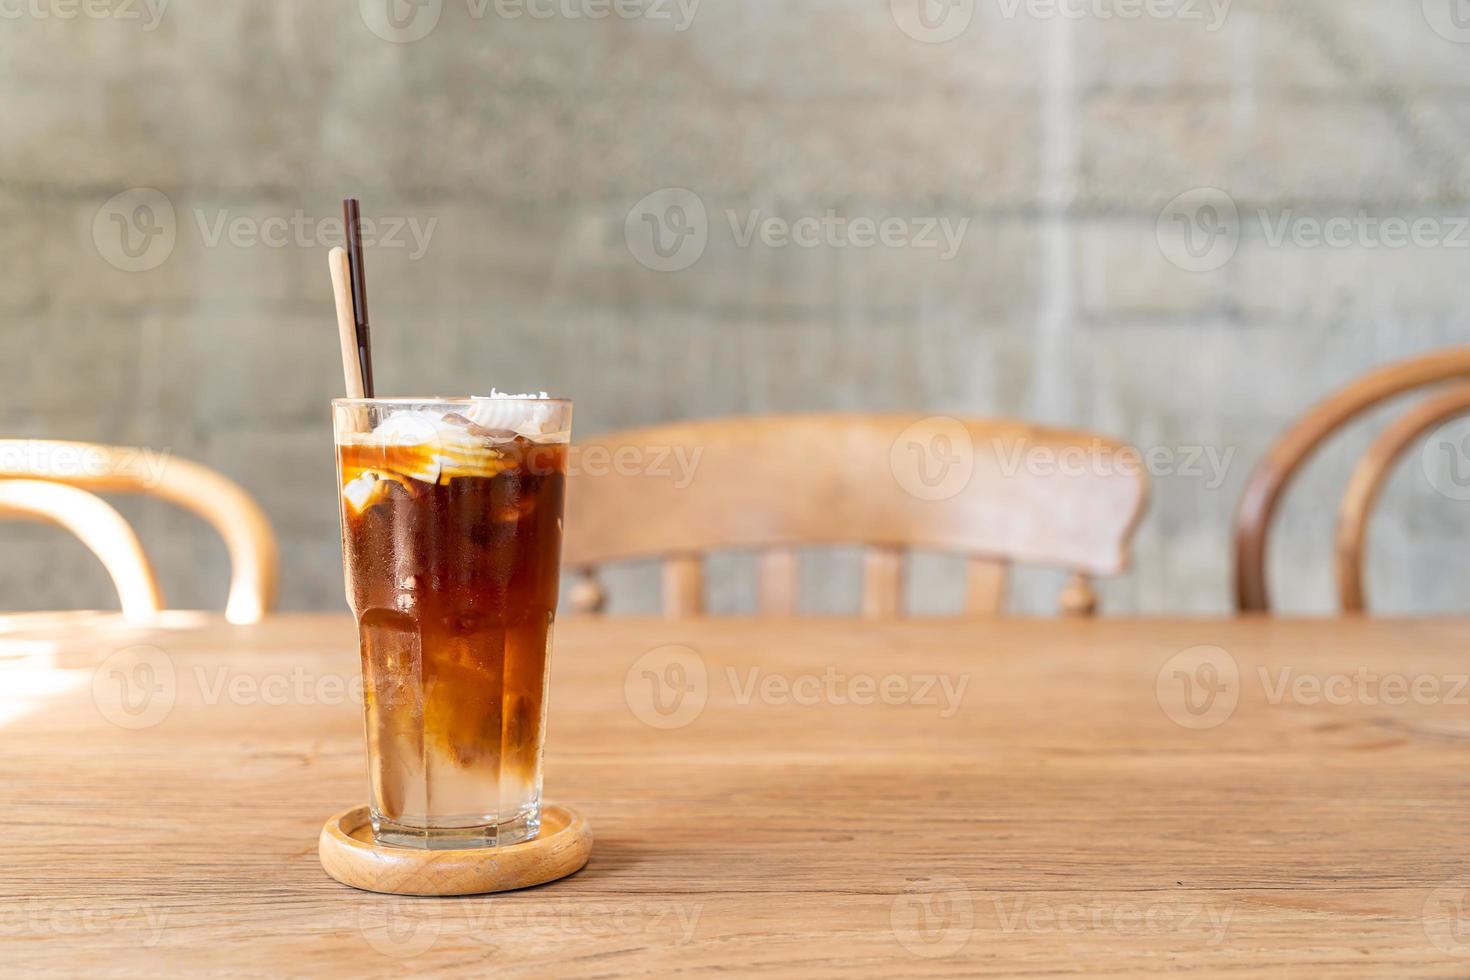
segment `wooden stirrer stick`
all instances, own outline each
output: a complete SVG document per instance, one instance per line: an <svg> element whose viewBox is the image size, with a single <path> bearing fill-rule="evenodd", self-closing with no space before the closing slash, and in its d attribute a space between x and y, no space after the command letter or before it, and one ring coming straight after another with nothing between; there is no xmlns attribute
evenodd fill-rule
<svg viewBox="0 0 1470 980"><path fill-rule="evenodd" d="M365 398L365 389L359 360L356 325L350 287L350 275L346 250L341 247L333 247L329 253L329 268L333 289L347 398Z"/></svg>

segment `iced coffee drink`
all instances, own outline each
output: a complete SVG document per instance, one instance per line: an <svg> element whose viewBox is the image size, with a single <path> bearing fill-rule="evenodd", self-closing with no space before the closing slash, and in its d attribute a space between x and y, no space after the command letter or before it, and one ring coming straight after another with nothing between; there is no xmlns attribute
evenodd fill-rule
<svg viewBox="0 0 1470 980"><path fill-rule="evenodd" d="M358 623L363 674L373 830L379 843L432 848L508 845L536 836L540 820L541 768L550 644L557 594L571 404L545 397L496 397L443 400L334 400L346 593Z"/></svg>

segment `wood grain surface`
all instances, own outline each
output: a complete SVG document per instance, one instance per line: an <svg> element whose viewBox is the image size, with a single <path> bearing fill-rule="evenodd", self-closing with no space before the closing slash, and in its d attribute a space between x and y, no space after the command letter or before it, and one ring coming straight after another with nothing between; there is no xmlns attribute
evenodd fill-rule
<svg viewBox="0 0 1470 980"><path fill-rule="evenodd" d="M0 616L0 819L0 961L10 975L623 976L676 973L839 977L1145 975L1179 972L1194 976L1464 976L1470 973L1470 714L1464 621L743 621L585 620L560 627L552 679L546 794L586 813L598 837L589 865L573 877L526 891L462 899L401 899L349 890L322 872L315 849L324 818L365 798L365 776L353 628L346 616L276 617L249 628L173 613L166 628L130 629L118 616Z"/></svg>

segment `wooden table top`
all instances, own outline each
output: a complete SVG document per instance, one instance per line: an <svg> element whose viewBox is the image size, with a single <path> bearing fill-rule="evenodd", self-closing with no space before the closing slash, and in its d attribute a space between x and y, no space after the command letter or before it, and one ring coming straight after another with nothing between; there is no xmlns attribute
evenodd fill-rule
<svg viewBox="0 0 1470 980"><path fill-rule="evenodd" d="M167 628L127 629L114 616L0 616L0 868L0 960L13 970L74 974L279 973L364 977L406 974L619 977L679 970L843 977L1108 974L1460 976L1470 974L1470 624L1462 621L1044 621L863 623L831 621L572 621L558 627L545 791L589 814L597 840L589 866L571 879L525 892L466 899L402 899L357 892L329 880L316 862L316 836L325 817L364 798L365 778L353 624L344 616L283 617L249 628L182 613Z"/></svg>

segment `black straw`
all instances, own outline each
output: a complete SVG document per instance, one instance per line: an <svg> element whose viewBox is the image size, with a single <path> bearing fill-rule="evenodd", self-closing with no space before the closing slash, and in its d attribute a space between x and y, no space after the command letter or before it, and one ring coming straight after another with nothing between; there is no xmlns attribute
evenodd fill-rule
<svg viewBox="0 0 1470 980"><path fill-rule="evenodd" d="M360 203L357 198L344 199L345 233L358 355L365 397L374 397L370 334L361 233Z"/></svg>

